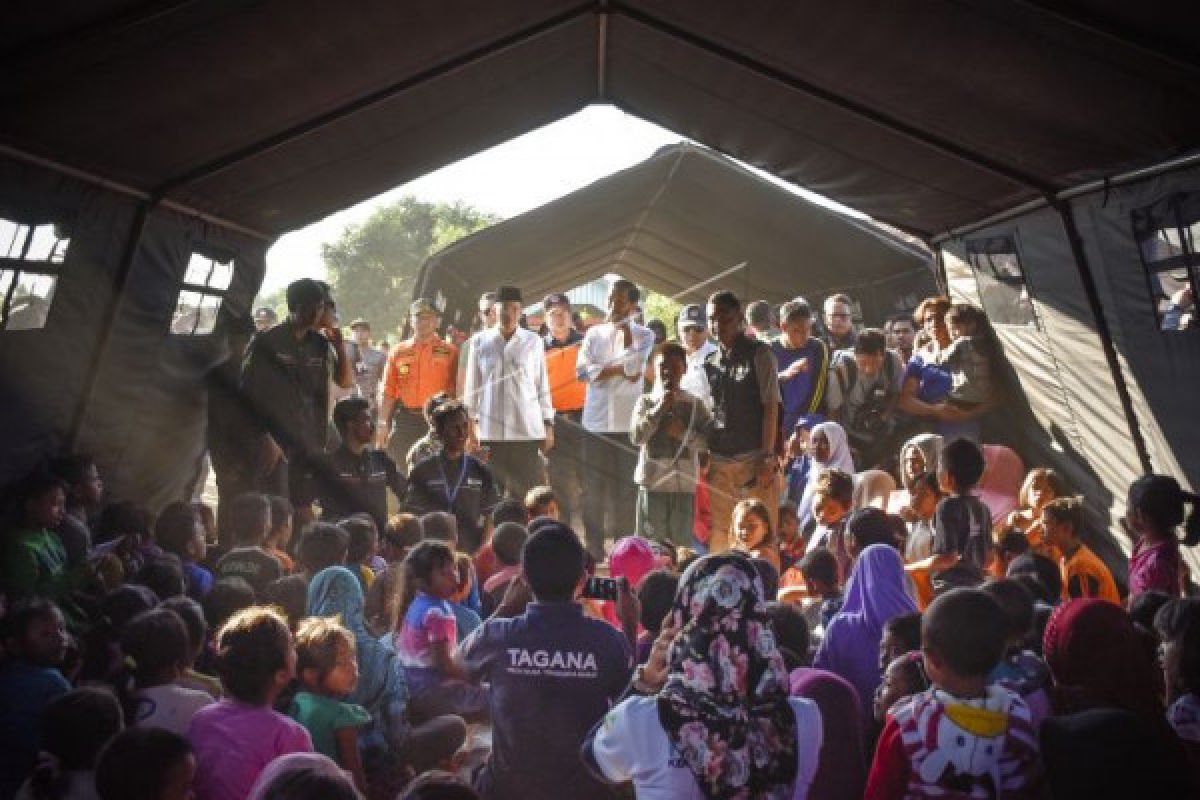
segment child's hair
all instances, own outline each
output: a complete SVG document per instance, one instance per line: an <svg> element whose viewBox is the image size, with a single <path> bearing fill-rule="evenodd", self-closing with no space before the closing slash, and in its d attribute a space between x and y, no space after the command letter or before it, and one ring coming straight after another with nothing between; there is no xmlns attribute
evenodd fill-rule
<svg viewBox="0 0 1200 800"><path fill-rule="evenodd" d="M1001 607L990 595L979 589L957 588L936 597L925 611L922 619L921 638L923 651L935 653L944 663L947 669L958 676L977 677L987 675L1000 660L1005 650L1008 622Z"/></svg>
<svg viewBox="0 0 1200 800"><path fill-rule="evenodd" d="M328 567L344 564L348 552L349 536L341 527L327 523L315 523L301 538L297 551L298 560L304 570L313 575Z"/></svg>
<svg viewBox="0 0 1200 800"><path fill-rule="evenodd" d="M817 548L805 554L798 566L811 591L813 582L821 582L834 588L838 587L838 577L839 571L836 556L826 548Z"/></svg>
<svg viewBox="0 0 1200 800"><path fill-rule="evenodd" d="M446 542L425 539L410 551L404 561L404 577L397 619L403 620L418 591L428 589L435 571L447 564L455 564L455 553Z"/></svg>
<svg viewBox="0 0 1200 800"><path fill-rule="evenodd" d="M1009 529L1001 533L996 544L997 549L1001 556L1009 559L1017 557L1030 551L1030 545L1027 536L1019 530Z"/></svg>
<svg viewBox="0 0 1200 800"><path fill-rule="evenodd" d="M1160 609L1155 616L1154 628L1162 640L1175 643L1177 655L1180 687L1186 693L1200 693L1200 598L1190 597L1174 599ZM1176 687L1166 687L1170 690Z"/></svg>
<svg viewBox="0 0 1200 800"><path fill-rule="evenodd" d="M56 475L42 471L37 471L24 478L16 488L17 497L23 515L25 503L45 496L52 491L59 490L64 493L64 497L69 493L66 481Z"/></svg>
<svg viewBox="0 0 1200 800"><path fill-rule="evenodd" d="M868 506L854 511L848 516L845 528L846 538L853 537L858 553L872 545L883 544L896 548L897 542L894 528L888 514L880 509Z"/></svg>
<svg viewBox="0 0 1200 800"><path fill-rule="evenodd" d="M316 686L319 688L327 676L336 668L339 651L343 645L353 652L356 644L353 634L341 624L337 617L309 617L301 622L296 633L295 643L297 656L296 667L297 675L302 678L305 670L312 669L317 671Z"/></svg>
<svg viewBox="0 0 1200 800"><path fill-rule="evenodd" d="M416 545L421 539L421 527L419 518L415 515L410 513L399 513L389 517L384 531L381 536L383 540L393 547L403 550L406 550Z"/></svg>
<svg viewBox="0 0 1200 800"><path fill-rule="evenodd" d="M883 629L885 633L897 640L904 649L908 651L920 650L921 644L921 636L922 616L921 612L912 612L893 617L884 624Z"/></svg>
<svg viewBox="0 0 1200 800"><path fill-rule="evenodd" d="M456 774L439 770L433 770L421 774L409 785L398 800L479 800L479 794Z"/></svg>
<svg viewBox="0 0 1200 800"><path fill-rule="evenodd" d="M334 406L332 414L332 421L340 437L345 438L347 426L354 417L360 413L370 410L370 401L363 397L351 396L339 400Z"/></svg>
<svg viewBox="0 0 1200 800"><path fill-rule="evenodd" d="M1056 470L1046 467L1038 467L1029 471L1020 488L1018 495L1018 503L1021 508L1032 508L1031 494L1035 483L1040 480L1045 482L1055 498L1065 496L1067 492L1066 485Z"/></svg>
<svg viewBox="0 0 1200 800"><path fill-rule="evenodd" d="M54 757L55 762L40 762L30 777L31 794L37 800L65 797L68 787L65 772L92 770L103 747L124 728L124 720L121 705L109 689L91 686L74 689L49 701L42 713L40 749Z"/></svg>
<svg viewBox="0 0 1200 800"><path fill-rule="evenodd" d="M1002 354L1002 349L998 338L985 311L973 305L966 303L956 303L946 313L946 325L959 324L965 322L974 324L975 330L972 336L972 345L989 361L993 375L999 374L998 361Z"/></svg>
<svg viewBox="0 0 1200 800"><path fill-rule="evenodd" d="M1028 576L1036 580L1041 588L1035 597L1048 605L1056 606L1062 598L1062 576L1060 567L1053 560L1033 552L1028 552L1013 559L1007 570L1007 577L1019 578L1021 576Z"/></svg>
<svg viewBox="0 0 1200 800"><path fill-rule="evenodd" d="M256 492L248 492L237 496L230 502L229 516L230 526L237 544L243 545L262 546L271 524L271 506L266 496Z"/></svg>
<svg viewBox="0 0 1200 800"><path fill-rule="evenodd" d="M204 598L203 605L205 615L209 628L214 630L220 627L237 612L254 605L256 599L254 589L245 579L238 576L229 576L216 580L208 595Z"/></svg>
<svg viewBox="0 0 1200 800"><path fill-rule="evenodd" d="M943 448L940 460L940 468L953 479L956 491L960 494L964 494L979 483L986 468L984 453L979 445L968 439L960 438L952 441Z"/></svg>
<svg viewBox="0 0 1200 800"><path fill-rule="evenodd" d="M845 471L834 468L830 468L822 471L816 482L815 492L820 494L841 504L848 509L852 506L854 489L853 476Z"/></svg>
<svg viewBox="0 0 1200 800"><path fill-rule="evenodd" d="M267 495L270 506L271 524L271 531L274 532L281 528L284 522L294 516L294 507L288 498L278 495Z"/></svg>
<svg viewBox="0 0 1200 800"><path fill-rule="evenodd" d="M1049 502L1043 510L1043 517L1056 523L1069 525L1074 535L1078 536L1082 534L1083 518L1083 505L1081 499L1073 497L1059 497Z"/></svg>
<svg viewBox="0 0 1200 800"><path fill-rule="evenodd" d="M943 494L940 484L937 478L936 472L924 472L917 476L912 483L912 492L919 488L925 488L933 492L935 496L940 498Z"/></svg>
<svg viewBox="0 0 1200 800"><path fill-rule="evenodd" d="M348 535L346 562L350 564L362 564L369 556L378 539L378 530L375 522L369 515L361 514L355 514L342 520L339 525Z"/></svg>
<svg viewBox="0 0 1200 800"><path fill-rule="evenodd" d="M147 562L134 576L132 582L145 586L153 591L160 600L185 594L186 585L180 557L172 553L165 553Z"/></svg>
<svg viewBox="0 0 1200 800"><path fill-rule="evenodd" d="M528 533L524 527L516 523L506 522L498 526L492 536L492 547L498 562L505 566L518 566L521 562L521 554L528 537Z"/></svg>
<svg viewBox="0 0 1200 800"><path fill-rule="evenodd" d="M1184 490L1174 477L1153 474L1140 477L1131 484L1128 493L1128 509L1141 513L1159 534L1169 535L1179 524L1185 524L1184 544L1189 547L1200 543L1200 496ZM1185 523L1185 505L1191 505L1191 513L1187 514Z"/></svg>
<svg viewBox="0 0 1200 800"><path fill-rule="evenodd" d="M126 624L121 632L120 641L121 649L138 688L145 688L169 682L174 679L174 671L186 665L192 651L190 638L185 623L174 611L162 608L157 608L139 614Z"/></svg>
<svg viewBox="0 0 1200 800"><path fill-rule="evenodd" d="M1128 601L1130 618L1136 627L1157 637L1155 625L1155 619L1159 610L1171 602L1172 597L1166 593L1158 590L1148 590L1139 594L1131 596Z"/></svg>
<svg viewBox="0 0 1200 800"><path fill-rule="evenodd" d="M552 487L547 485L541 485L529 489L524 498L524 505L530 518L544 516L550 504L556 502L557 498Z"/></svg>
<svg viewBox="0 0 1200 800"><path fill-rule="evenodd" d="M127 501L118 501L103 506L96 528L94 544L103 544L130 534L146 537L150 535L153 517L145 506Z"/></svg>
<svg viewBox="0 0 1200 800"><path fill-rule="evenodd" d="M443 511L433 511L423 515L420 520L423 540L430 540L450 543L457 540L457 519L453 514Z"/></svg>
<svg viewBox="0 0 1200 800"><path fill-rule="evenodd" d="M151 727L133 727L125 730L112 739L100 754L96 764L95 787L100 800L161 800L170 772L192 754L192 747L186 738L161 728Z"/></svg>
<svg viewBox="0 0 1200 800"><path fill-rule="evenodd" d="M187 631L191 654L197 653L206 642L208 627L203 610L199 603L187 596L178 596L167 599L162 603L161 608L175 612L183 622Z"/></svg>
<svg viewBox="0 0 1200 800"><path fill-rule="evenodd" d="M268 584L265 588L261 599L263 603L279 609L285 616L292 631L296 629L307 614L307 602L308 582L304 575L297 574L280 577Z"/></svg>
<svg viewBox="0 0 1200 800"><path fill-rule="evenodd" d="M575 590L585 571L586 553L577 536L567 525L551 522L540 526L527 540L522 552L523 571L535 599L546 602L561 602L573 599Z"/></svg>
<svg viewBox="0 0 1200 800"><path fill-rule="evenodd" d="M182 502L172 502L163 508L155 522L154 537L157 544L165 551L182 559L187 556L187 547L195 535L198 514L191 504Z"/></svg>
<svg viewBox="0 0 1200 800"><path fill-rule="evenodd" d="M663 619L672 606L679 582L679 577L670 570L660 568L647 573L638 587L638 596L640 603L639 622L649 632L656 635L660 630Z"/></svg>
<svg viewBox="0 0 1200 800"><path fill-rule="evenodd" d="M891 664L887 665L887 670L897 663L906 686L910 688L914 694L926 691L931 687L931 682L925 669L923 659L919 650L913 650L898 656Z"/></svg>
<svg viewBox="0 0 1200 800"><path fill-rule="evenodd" d="M215 642L217 671L228 694L241 702L258 705L267 699L277 672L287 667L289 649L293 647L291 635L285 619L276 610L266 607L252 607L235 613L218 631Z"/></svg>
<svg viewBox="0 0 1200 800"><path fill-rule="evenodd" d="M1006 638L1009 642L1024 641L1029 637L1033 626L1035 613L1035 598L1021 582L1007 578L986 583L981 589L997 602L1003 613L1006 621Z"/></svg>
<svg viewBox="0 0 1200 800"><path fill-rule="evenodd" d="M6 651L11 647L10 642L20 642L25 640L28 635L29 629L34 622L55 614L61 615L61 611L56 604L45 598L35 596L20 601L14 604L0 621L1 638L5 644Z"/></svg>
<svg viewBox="0 0 1200 800"><path fill-rule="evenodd" d="M259 777L253 796L259 800L363 800L349 775L327 756L311 753L296 753L276 759Z"/></svg>
<svg viewBox="0 0 1200 800"><path fill-rule="evenodd" d="M788 672L807 664L810 644L810 633L807 622L802 612L795 605L771 601L765 604L765 609Z"/></svg>
<svg viewBox="0 0 1200 800"><path fill-rule="evenodd" d="M771 546L775 544L776 537L772 524L769 510L764 502L757 498L750 497L740 500L735 506L732 512L732 518L736 519L739 514L750 514L759 518L762 522L766 529L766 534L760 546Z"/></svg>
<svg viewBox="0 0 1200 800"><path fill-rule="evenodd" d="M528 525L530 518L523 502L514 498L505 498L497 503L493 509L490 516L493 527L497 527L504 522L515 522L522 525Z"/></svg>
<svg viewBox="0 0 1200 800"><path fill-rule="evenodd" d="M67 499L68 506L74 505L73 490L83 483L85 474L89 467L96 467L96 461L90 454L82 453L62 455L52 460L49 465L49 472L64 482L68 486Z"/></svg>

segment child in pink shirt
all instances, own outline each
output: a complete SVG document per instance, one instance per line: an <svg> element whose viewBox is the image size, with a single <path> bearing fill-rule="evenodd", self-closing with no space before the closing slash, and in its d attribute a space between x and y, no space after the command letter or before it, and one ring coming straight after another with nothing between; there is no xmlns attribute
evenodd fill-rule
<svg viewBox="0 0 1200 800"><path fill-rule="evenodd" d="M296 656L291 633L285 619L273 609L253 607L237 613L226 622L217 635L216 644L218 670L228 698L196 711L187 734L194 748L197 762L195 793L197 800L243 800L249 793L260 773L272 760L284 754L313 751L310 735L302 725L272 709L275 699L294 676Z"/></svg>

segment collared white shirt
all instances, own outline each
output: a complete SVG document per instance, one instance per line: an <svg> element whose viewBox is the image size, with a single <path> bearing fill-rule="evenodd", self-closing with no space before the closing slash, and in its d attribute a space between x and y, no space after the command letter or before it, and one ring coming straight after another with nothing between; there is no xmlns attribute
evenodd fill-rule
<svg viewBox="0 0 1200 800"><path fill-rule="evenodd" d="M469 351L463 399L470 416L478 424L478 436L481 441L532 441L546 438L545 421L553 421L554 414L544 356L544 345L539 335L519 327L507 341L496 327L477 334Z"/></svg>
<svg viewBox="0 0 1200 800"><path fill-rule="evenodd" d="M648 328L629 321L633 344L626 350L620 326L608 322L595 325L588 330L582 343L577 361L577 376L589 386L581 419L584 430L595 433L629 433L633 408L644 389L643 379L648 359L654 348L654 333ZM620 375L601 379L597 377L604 367L621 366L625 376L638 378L632 381Z"/></svg>
<svg viewBox="0 0 1200 800"><path fill-rule="evenodd" d="M693 353L687 354L687 361L686 370L680 382L680 387L702 400L706 408L711 411L713 403L709 381L704 365L708 355L717 349L717 345L709 338L704 344Z"/></svg>

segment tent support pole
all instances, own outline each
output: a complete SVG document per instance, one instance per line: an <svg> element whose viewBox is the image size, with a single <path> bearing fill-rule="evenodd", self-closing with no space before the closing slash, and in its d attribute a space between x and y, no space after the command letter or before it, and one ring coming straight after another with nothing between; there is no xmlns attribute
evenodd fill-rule
<svg viewBox="0 0 1200 800"><path fill-rule="evenodd" d="M1085 254L1082 238L1078 230L1070 203L1051 200L1051 204L1059 214L1072 252L1073 258L1101 339L1105 355L1122 407L1142 470L1146 474L1153 473L1153 468L1149 452L1119 359L1095 280Z"/></svg>
<svg viewBox="0 0 1200 800"><path fill-rule="evenodd" d="M104 306L99 330L89 358L83 386L73 411L67 438L68 449L73 450L78 446L86 414L94 399L99 380L102 361L114 331L119 310L137 252L150 214L158 203L157 198L150 198L140 202L116 272L113 277L111 295Z"/></svg>

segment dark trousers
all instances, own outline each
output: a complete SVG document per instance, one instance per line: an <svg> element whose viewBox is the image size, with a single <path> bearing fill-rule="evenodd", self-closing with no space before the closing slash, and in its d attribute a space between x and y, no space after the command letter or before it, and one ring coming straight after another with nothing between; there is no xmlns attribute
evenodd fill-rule
<svg viewBox="0 0 1200 800"><path fill-rule="evenodd" d="M388 440L386 449L388 454L404 473L408 471L406 459L409 450L417 440L426 435L429 430L429 426L424 417L422 412L397 407L393 414L392 430Z"/></svg>
<svg viewBox="0 0 1200 800"><path fill-rule="evenodd" d="M574 513L579 512L584 479L583 450L585 433L580 423L581 411L556 414L555 435L555 446L549 451L549 479L559 506L562 521L573 526Z"/></svg>
<svg viewBox="0 0 1200 800"><path fill-rule="evenodd" d="M604 539L609 538L616 539L634 534L637 491L633 478L639 452L631 443L627 433L586 434L584 440L585 482L586 490L583 495L583 515L587 549L599 562L605 558Z"/></svg>
<svg viewBox="0 0 1200 800"><path fill-rule="evenodd" d="M545 484L546 479L544 463L540 450L540 440L515 442L507 441L483 441L481 445L490 450L489 463L499 491L522 501L530 488Z"/></svg>

